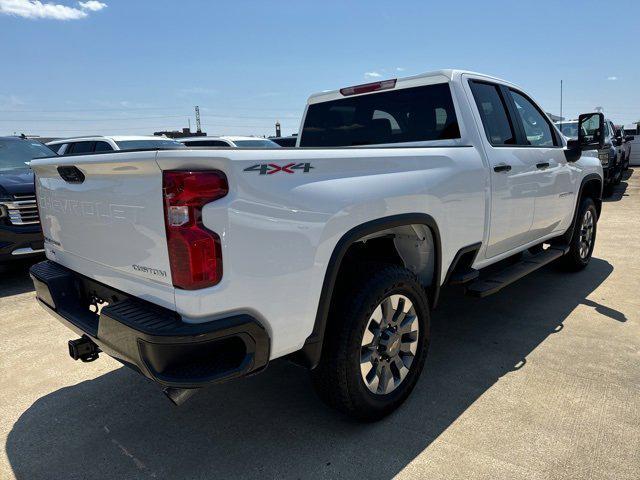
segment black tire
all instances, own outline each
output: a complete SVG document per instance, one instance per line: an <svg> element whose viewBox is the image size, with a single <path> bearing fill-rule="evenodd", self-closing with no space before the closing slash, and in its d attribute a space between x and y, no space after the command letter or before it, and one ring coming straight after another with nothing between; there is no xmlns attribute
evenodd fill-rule
<svg viewBox="0 0 640 480"><path fill-rule="evenodd" d="M619 168L619 169L616 175L615 175L613 184L615 185L619 185L621 182L623 174L623 168L621 164Z"/></svg>
<svg viewBox="0 0 640 480"><path fill-rule="evenodd" d="M414 274L404 268L394 265L382 264L365 270L341 289L340 296L333 306L325 334L322 355L319 365L311 373L314 387L321 399L330 406L361 421L375 421L389 414L404 402L413 389L423 368L428 349L430 321L427 295ZM389 393L377 393L370 391L371 385L367 386L360 366L362 353L368 351L362 346L365 333L374 312L383 301L393 295L405 296L413 305L418 324L417 344L407 373ZM377 372L378 362L371 360L371 371ZM380 363L390 364L380 356ZM398 355L405 355L401 350ZM389 373L392 367L388 365ZM393 346L398 347L397 341Z"/></svg>
<svg viewBox="0 0 640 480"><path fill-rule="evenodd" d="M560 258L560 264L565 270L572 271L578 271L584 269L588 264L591 258L595 244L597 229L597 212L594 201L589 196L582 199L580 204L572 238L570 242L570 249L567 254ZM585 232L584 223L587 215L591 215L592 221L592 229L587 249L583 243Z"/></svg>
<svg viewBox="0 0 640 480"><path fill-rule="evenodd" d="M606 198L612 196L614 190L614 186L613 181L611 183L605 184L604 188L603 189L603 196Z"/></svg>

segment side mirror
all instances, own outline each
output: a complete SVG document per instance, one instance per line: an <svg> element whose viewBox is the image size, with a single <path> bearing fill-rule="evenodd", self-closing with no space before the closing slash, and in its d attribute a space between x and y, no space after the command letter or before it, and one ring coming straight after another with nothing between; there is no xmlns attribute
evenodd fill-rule
<svg viewBox="0 0 640 480"><path fill-rule="evenodd" d="M582 150L577 139L569 139L567 142L567 147L564 151L565 157L567 161L572 163L578 161L581 156Z"/></svg>
<svg viewBox="0 0 640 480"><path fill-rule="evenodd" d="M626 142L630 142L634 140L635 137L631 135L628 135L624 137L624 139Z"/></svg>
<svg viewBox="0 0 640 480"><path fill-rule="evenodd" d="M582 151L587 150L601 149L604 148L605 138L605 125L604 114L597 112L592 113L580 114L578 122L578 144Z"/></svg>

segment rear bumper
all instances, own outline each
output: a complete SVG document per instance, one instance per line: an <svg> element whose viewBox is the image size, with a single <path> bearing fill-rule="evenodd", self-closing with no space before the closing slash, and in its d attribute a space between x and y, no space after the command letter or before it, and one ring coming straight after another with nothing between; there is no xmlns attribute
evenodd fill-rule
<svg viewBox="0 0 640 480"><path fill-rule="evenodd" d="M41 255L44 250L44 244L40 224L36 225L26 225L22 226L8 225L0 225L0 262L15 260Z"/></svg>
<svg viewBox="0 0 640 480"><path fill-rule="evenodd" d="M268 364L270 343L267 331L250 315L237 315L205 323L191 324L183 322L177 313L121 292L67 269L52 261L45 261L32 266L30 272L40 304L61 322L80 335L88 336L104 352L165 387L194 388L254 373L264 368ZM110 304L94 314L89 308L97 300L106 301Z"/></svg>

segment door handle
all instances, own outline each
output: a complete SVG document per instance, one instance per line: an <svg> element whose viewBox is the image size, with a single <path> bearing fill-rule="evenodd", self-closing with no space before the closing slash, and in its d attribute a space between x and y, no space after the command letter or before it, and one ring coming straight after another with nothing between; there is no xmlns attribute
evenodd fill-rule
<svg viewBox="0 0 640 480"><path fill-rule="evenodd" d="M549 167L550 165L550 163L548 162L543 162L536 164L536 166L539 169L544 169Z"/></svg>
<svg viewBox="0 0 640 480"><path fill-rule="evenodd" d="M496 172L506 172L510 171L512 167L510 165L504 164L500 164L495 166L494 165L493 170Z"/></svg>

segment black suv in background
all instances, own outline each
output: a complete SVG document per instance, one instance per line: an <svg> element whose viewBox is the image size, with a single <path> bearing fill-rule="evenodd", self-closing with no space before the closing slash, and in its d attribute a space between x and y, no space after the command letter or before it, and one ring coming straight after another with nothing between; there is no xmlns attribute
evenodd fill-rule
<svg viewBox="0 0 640 480"><path fill-rule="evenodd" d="M609 150L606 164L603 156L601 159L605 178L604 185L604 192L606 196L610 196L613 192L614 186L620 184L624 173L623 158L624 154L622 143L616 136L616 130L612 121L606 118L605 123L605 148Z"/></svg>
<svg viewBox="0 0 640 480"><path fill-rule="evenodd" d="M44 247L36 200L33 174L28 165L32 159L56 155L52 150L38 141L17 137L0 137L0 263L42 254Z"/></svg>
<svg viewBox="0 0 640 480"><path fill-rule="evenodd" d="M603 169L604 181L603 191L605 196L610 196L613 192L614 186L620 183L625 169L624 164L624 149L622 139L616 136L614 124L611 120L605 119L604 132L605 144L603 149L598 151L598 155ZM572 139L578 139L578 120L556 122L556 124L565 137Z"/></svg>

